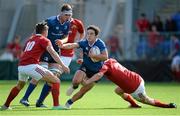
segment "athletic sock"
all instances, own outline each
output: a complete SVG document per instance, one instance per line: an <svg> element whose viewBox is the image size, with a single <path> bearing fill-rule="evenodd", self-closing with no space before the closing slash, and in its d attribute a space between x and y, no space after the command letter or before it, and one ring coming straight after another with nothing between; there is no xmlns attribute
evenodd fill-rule
<svg viewBox="0 0 180 116"><path fill-rule="evenodd" d="M4 105L7 107L9 107L10 104L13 99L17 96L20 91L16 86L12 88L10 94L9 92L9 96L8 96L6 101Z"/></svg>
<svg viewBox="0 0 180 116"><path fill-rule="evenodd" d="M25 100L28 100L29 97L35 88L37 86L34 84L30 83L23 98L21 99Z"/></svg>
<svg viewBox="0 0 180 116"><path fill-rule="evenodd" d="M59 99L60 87L60 83L55 83L53 84L52 85L52 89L51 89L53 100L53 105L55 106L59 106Z"/></svg>
<svg viewBox="0 0 180 116"><path fill-rule="evenodd" d="M51 87L52 86L48 85L48 83L45 83L43 87L40 95L38 101L38 103L43 103L43 102L49 93L51 89Z"/></svg>
<svg viewBox="0 0 180 116"><path fill-rule="evenodd" d="M66 102L70 105L74 104L72 103L74 102L70 99Z"/></svg>
<svg viewBox="0 0 180 116"><path fill-rule="evenodd" d="M163 103L158 100L154 100L154 106L166 108L170 107L169 106L169 104Z"/></svg>
<svg viewBox="0 0 180 116"><path fill-rule="evenodd" d="M124 97L123 96L124 100L128 101L131 105L131 106L135 106L133 107L139 106L135 101L131 95L127 94L126 95L128 96Z"/></svg>

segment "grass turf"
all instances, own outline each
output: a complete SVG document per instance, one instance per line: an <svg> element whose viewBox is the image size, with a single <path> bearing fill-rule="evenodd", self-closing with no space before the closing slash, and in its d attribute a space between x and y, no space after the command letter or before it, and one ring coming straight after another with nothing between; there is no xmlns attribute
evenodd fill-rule
<svg viewBox="0 0 180 116"><path fill-rule="evenodd" d="M116 87L114 84L105 82L105 83L100 82L87 94L80 100L73 104L72 109L70 110L58 110L60 111L51 110L52 104L52 98L50 94L45 101L45 104L49 106L49 108L43 108L45 109L37 108L35 107L35 103L41 91L41 89L43 85L43 83L39 83L39 84L32 94L29 99L31 106L29 107L25 107L20 104L19 105L19 101L24 94L28 84L27 84L17 97L14 100L11 104L12 109L14 110L0 111L0 116L16 116L20 115L27 116L33 115L40 116L52 116L59 115L64 116L62 115L72 116L70 115L82 116L86 115L93 116L97 116L101 115L108 116L119 115L124 116L128 115L129 116L167 116L178 115L180 116L180 83L148 83L144 86L146 86L146 91L149 96L153 98L155 98L167 103L172 102L176 103L178 108L174 109L159 108L139 103L142 107L143 108L137 109L128 108L128 103L123 100L118 96L114 93L114 88ZM2 105L6 99L9 92L12 86L13 87L16 83L16 81L0 81L0 105ZM66 90L70 84L69 82L62 82L61 86L61 90L60 101L63 106L69 97L64 94Z"/></svg>

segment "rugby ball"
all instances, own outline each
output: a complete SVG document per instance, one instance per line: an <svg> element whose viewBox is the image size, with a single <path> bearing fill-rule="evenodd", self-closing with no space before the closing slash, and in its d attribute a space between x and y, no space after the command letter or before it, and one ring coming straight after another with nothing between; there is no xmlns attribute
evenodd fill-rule
<svg viewBox="0 0 180 116"><path fill-rule="evenodd" d="M100 54L100 49L96 46L94 46L89 50L93 53L91 54L98 55ZM94 62L97 62L100 61L92 58L90 59Z"/></svg>

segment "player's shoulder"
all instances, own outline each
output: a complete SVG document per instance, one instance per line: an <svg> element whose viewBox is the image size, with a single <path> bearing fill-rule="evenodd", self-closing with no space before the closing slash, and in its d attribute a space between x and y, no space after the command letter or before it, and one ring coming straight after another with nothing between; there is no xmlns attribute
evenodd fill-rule
<svg viewBox="0 0 180 116"><path fill-rule="evenodd" d="M81 46L88 46L88 42L87 39L83 39L81 40L77 43Z"/></svg>
<svg viewBox="0 0 180 116"><path fill-rule="evenodd" d="M76 26L80 25L84 26L83 25L82 21L78 19L72 18L70 21L71 25L76 25Z"/></svg>
<svg viewBox="0 0 180 116"><path fill-rule="evenodd" d="M88 43L87 39L83 39L78 42L79 43Z"/></svg>
<svg viewBox="0 0 180 116"><path fill-rule="evenodd" d="M96 42L97 44L101 44L105 45L105 43L102 39L98 38L97 38Z"/></svg>
<svg viewBox="0 0 180 116"><path fill-rule="evenodd" d="M71 21L71 22L78 23L82 23L82 21L81 20L76 18L72 18Z"/></svg>
<svg viewBox="0 0 180 116"><path fill-rule="evenodd" d="M52 17L48 17L46 20L46 22L49 24L47 25L52 25L56 23L57 21L57 16L50 16Z"/></svg>
<svg viewBox="0 0 180 116"><path fill-rule="evenodd" d="M41 35L37 35L38 40L41 41L51 41L46 37Z"/></svg>
<svg viewBox="0 0 180 116"><path fill-rule="evenodd" d="M57 19L57 16L50 16L52 17L48 17L47 20L48 21L53 21Z"/></svg>

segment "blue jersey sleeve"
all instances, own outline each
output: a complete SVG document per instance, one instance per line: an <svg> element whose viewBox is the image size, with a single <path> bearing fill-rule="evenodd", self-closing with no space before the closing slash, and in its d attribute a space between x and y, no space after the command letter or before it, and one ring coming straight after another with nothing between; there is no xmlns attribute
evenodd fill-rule
<svg viewBox="0 0 180 116"><path fill-rule="evenodd" d="M100 50L102 52L106 50L107 49L105 43L100 39L98 39L98 40L95 44Z"/></svg>

